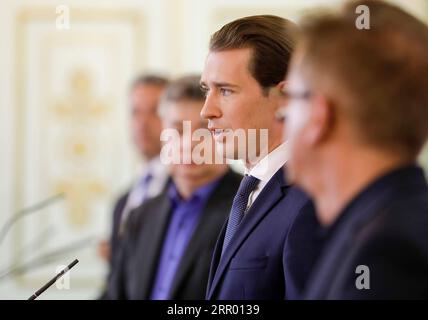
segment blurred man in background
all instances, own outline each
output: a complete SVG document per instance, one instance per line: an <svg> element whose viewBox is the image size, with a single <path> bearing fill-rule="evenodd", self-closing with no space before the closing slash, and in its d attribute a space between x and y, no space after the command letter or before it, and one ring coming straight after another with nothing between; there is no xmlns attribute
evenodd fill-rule
<svg viewBox="0 0 428 320"><path fill-rule="evenodd" d="M364 0L348 3L340 13L312 17L306 20L292 64L285 93L289 101L285 111L287 119L286 136L290 145L290 158L288 164L288 177L306 190L314 199L319 219L324 226L326 245L311 277L306 294L307 299L379 299L428 298L428 188L422 169L416 165L417 157L428 137L428 31L425 25L399 8L381 1ZM357 29L356 24L356 8L361 5L370 10L369 29Z"/></svg>
<svg viewBox="0 0 428 320"><path fill-rule="evenodd" d="M181 161L167 165L172 179L165 193L146 201L143 205L133 211L128 222L117 266L109 282L108 295L109 299L151 299L155 300L174 299L204 299L211 258L217 237L228 213L241 178L237 173L232 172L226 164L195 163L192 158L188 164ZM198 144L190 140L183 128L185 121L190 121L191 129L188 133L192 134L199 129L205 129L211 148L205 148L206 159L213 159L214 153L212 138L207 129L207 121L200 118L200 114L205 98L199 86L199 76L187 76L170 83L163 96L161 106L161 115L165 129L173 130L180 139L168 142L176 147L181 160L187 152L192 152Z"/></svg>
<svg viewBox="0 0 428 320"><path fill-rule="evenodd" d="M130 97L131 113L131 132L133 141L139 154L144 162L141 166L137 177L131 188L122 195L116 203L113 211L112 228L110 241L101 243L99 247L99 254L107 261L109 261L109 274L111 274L115 266L117 257L118 248L123 235L124 226L130 211L140 205L146 200L156 196L161 193L164 189L168 179L167 171L160 161L159 155L161 148L160 136L162 128L161 120L158 114L158 108L161 96L168 82L168 80L158 75L140 75L133 83L131 87Z"/></svg>

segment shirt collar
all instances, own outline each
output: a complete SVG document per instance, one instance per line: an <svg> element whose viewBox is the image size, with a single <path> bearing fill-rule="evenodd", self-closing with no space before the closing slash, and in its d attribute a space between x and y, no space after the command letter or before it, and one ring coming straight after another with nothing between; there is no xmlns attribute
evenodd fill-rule
<svg viewBox="0 0 428 320"><path fill-rule="evenodd" d="M139 176L143 176L150 172L153 176L157 176L161 174L167 170L160 160L160 156L156 156L150 160L141 164L138 168Z"/></svg>
<svg viewBox="0 0 428 320"><path fill-rule="evenodd" d="M280 168L284 166L288 159L288 149L287 142L284 142L277 147L258 162L253 168L249 169L245 166L245 174L253 176L259 179L260 181L265 182L269 181L272 177Z"/></svg>
<svg viewBox="0 0 428 320"><path fill-rule="evenodd" d="M220 177L209 183L204 185L197 189L195 191L189 199L184 200L180 194L174 182L171 180L170 184L168 188L168 196L171 201L174 205L178 205L184 203L190 202L196 200L206 201L213 191L217 186L221 178Z"/></svg>

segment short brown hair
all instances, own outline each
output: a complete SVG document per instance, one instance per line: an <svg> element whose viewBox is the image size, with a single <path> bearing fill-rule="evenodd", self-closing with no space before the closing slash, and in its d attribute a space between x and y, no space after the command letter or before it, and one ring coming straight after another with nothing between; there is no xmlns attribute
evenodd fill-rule
<svg viewBox="0 0 428 320"><path fill-rule="evenodd" d="M209 48L212 52L219 51L248 48L252 50L252 58L249 66L249 70L252 75L263 88L268 88L275 85L284 80L294 46L297 27L293 22L277 16L269 15L256 15L242 18L229 23L213 34L211 38Z"/></svg>
<svg viewBox="0 0 428 320"><path fill-rule="evenodd" d="M313 88L322 88L338 106L337 111L345 116L356 130L358 138L366 143L415 158L423 146L428 136L428 31L427 26L398 7L379 0L349 1L339 13L331 13L308 17L302 24L300 42L297 50L301 55L301 64L303 71ZM356 26L356 8L362 4L370 9L370 30L359 30Z"/></svg>
<svg viewBox="0 0 428 320"><path fill-rule="evenodd" d="M165 112L165 103L170 102L192 101L196 101L205 102L205 96L204 92L200 89L200 75L188 75L176 79L170 82L166 88L162 96L161 101L159 112L162 114Z"/></svg>
<svg viewBox="0 0 428 320"><path fill-rule="evenodd" d="M169 82L167 78L163 76L155 74L141 74L135 78L131 85L131 89L135 89L137 86L142 85L151 85L160 87L164 87L167 86L168 82Z"/></svg>

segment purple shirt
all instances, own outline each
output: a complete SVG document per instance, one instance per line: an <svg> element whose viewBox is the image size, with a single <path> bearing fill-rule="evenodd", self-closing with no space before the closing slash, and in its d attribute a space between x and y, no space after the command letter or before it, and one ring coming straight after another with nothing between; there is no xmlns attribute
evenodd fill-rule
<svg viewBox="0 0 428 320"><path fill-rule="evenodd" d="M165 300L170 298L170 290L181 259L185 252L188 243L196 227L204 208L206 202L212 192L218 184L218 179L196 190L190 198L186 200L182 199L172 181L168 190L168 196L171 202L171 211L169 224L165 235L156 275L153 285L150 298L152 300Z"/></svg>

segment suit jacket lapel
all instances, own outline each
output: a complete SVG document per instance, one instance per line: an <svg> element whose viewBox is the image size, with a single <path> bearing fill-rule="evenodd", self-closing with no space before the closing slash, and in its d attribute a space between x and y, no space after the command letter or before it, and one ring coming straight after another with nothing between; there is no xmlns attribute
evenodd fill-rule
<svg viewBox="0 0 428 320"><path fill-rule="evenodd" d="M285 196L285 187L287 186L284 181L282 169L279 169L264 188L246 214L239 227L239 228L233 237L228 247L220 260L209 291L208 298L209 300L211 298L227 266L234 255L244 241L258 224L276 204L279 201ZM216 250L217 256L219 250L221 254L221 247Z"/></svg>
<svg viewBox="0 0 428 320"><path fill-rule="evenodd" d="M142 299L148 299L150 295L153 281L156 275L157 266L159 257L163 243L164 237L170 216L171 206L166 194L159 198L158 207L156 208L148 208L148 211L153 212L147 220L143 232L144 236L139 239L141 246L144 250L139 251L137 259L140 263L136 264L139 266L138 270L133 271L142 275L136 278L140 279L138 292L139 290L142 295Z"/></svg>
<svg viewBox="0 0 428 320"><path fill-rule="evenodd" d="M318 261L315 267L316 272L313 272L309 281L310 285L306 299L322 299L326 294L331 284L332 280L339 269L343 261L343 252L349 251L349 238L352 237L351 231L348 227L346 230L342 230L339 235L335 235L329 245L325 246L321 256L323 261L318 260Z"/></svg>
<svg viewBox="0 0 428 320"><path fill-rule="evenodd" d="M220 233L217 239L212 258L210 269L208 282L206 299L210 299L212 286L214 277L216 273L221 256L222 248L227 226L228 220L229 219L227 219L224 224Z"/></svg>
<svg viewBox="0 0 428 320"><path fill-rule="evenodd" d="M338 275L341 269L342 264L345 263L344 257L353 249L354 245L353 239L364 223L368 218L373 219L379 208L372 207L365 210L359 211L357 215L350 216L348 220L344 221L341 227L333 236L333 238L329 240L322 253L321 258L317 263L311 276L309 283L310 285L308 289L306 299L327 299L329 292L334 285L335 281L334 280Z"/></svg>

